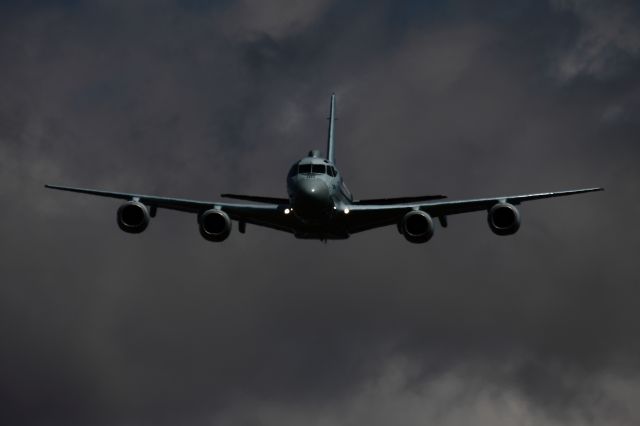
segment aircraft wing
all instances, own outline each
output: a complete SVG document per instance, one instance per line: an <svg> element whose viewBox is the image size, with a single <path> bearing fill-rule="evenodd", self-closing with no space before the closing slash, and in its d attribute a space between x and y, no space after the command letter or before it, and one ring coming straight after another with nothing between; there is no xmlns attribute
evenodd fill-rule
<svg viewBox="0 0 640 426"><path fill-rule="evenodd" d="M286 215L282 212L289 204L263 204L225 203L210 201L203 201L147 195L131 193L115 192L81 188L52 185L45 185L46 188L125 200L135 200L152 208L160 208L193 213L200 213L213 208L219 208L228 214L231 219L241 222L249 223L288 232L295 232L295 219L290 215Z"/></svg>
<svg viewBox="0 0 640 426"><path fill-rule="evenodd" d="M424 211L434 218L439 218L446 223L446 216L463 213L487 210L497 203L504 202L516 205L526 201L565 196L576 194L603 190L603 188L587 188L574 190L528 194L464 200L441 201L421 203L375 204L356 204L349 207L350 212L348 221L349 233L355 233L374 228L396 224L408 211L418 209Z"/></svg>
<svg viewBox="0 0 640 426"><path fill-rule="evenodd" d="M354 200L351 204L360 205L386 205L406 203L417 203L447 198L447 196L443 195L428 195L426 196L418 196L408 197L390 198L370 199L358 200Z"/></svg>

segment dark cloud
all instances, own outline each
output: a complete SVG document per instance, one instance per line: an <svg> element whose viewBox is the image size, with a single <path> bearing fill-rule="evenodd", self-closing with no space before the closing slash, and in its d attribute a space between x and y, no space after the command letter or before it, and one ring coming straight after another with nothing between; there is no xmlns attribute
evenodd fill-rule
<svg viewBox="0 0 640 426"><path fill-rule="evenodd" d="M139 1L127 2L3 2L0 8L0 195L2 201L0 253L0 418L3 424L27 425L232 424L515 424L635 424L639 421L638 267L640 240L634 226L640 211L637 137L639 129L638 12L635 3L578 1L522 2L313 1ZM425 246L409 245L392 226L324 245L253 227L221 244L208 243L198 236L195 217L162 210L144 235L123 235L115 225L115 201L44 191L46 182L208 199L228 191L283 196L287 167L310 148L324 148L328 94L338 92L338 162L357 197L445 193L454 198L603 185L607 192L524 205L522 230L510 239L491 235L482 213L456 217Z"/></svg>
<svg viewBox="0 0 640 426"><path fill-rule="evenodd" d="M557 10L572 12L580 24L579 34L576 42L558 62L558 74L561 79L571 79L581 75L587 75L598 78L613 78L623 71L631 71L632 67L631 61L637 58L640 51L640 32L637 27L637 22L640 17L640 9L636 2L622 1L607 5L596 1L584 0L559 0L551 2Z"/></svg>

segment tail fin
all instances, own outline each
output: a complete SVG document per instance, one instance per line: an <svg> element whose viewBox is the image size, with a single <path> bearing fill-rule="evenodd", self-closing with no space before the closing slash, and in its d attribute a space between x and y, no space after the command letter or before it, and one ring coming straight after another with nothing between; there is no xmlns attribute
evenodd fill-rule
<svg viewBox="0 0 640 426"><path fill-rule="evenodd" d="M329 126L328 134L327 151L327 160L330 162L335 164L335 143L334 139L335 117L335 93L333 93L331 97L330 107Z"/></svg>

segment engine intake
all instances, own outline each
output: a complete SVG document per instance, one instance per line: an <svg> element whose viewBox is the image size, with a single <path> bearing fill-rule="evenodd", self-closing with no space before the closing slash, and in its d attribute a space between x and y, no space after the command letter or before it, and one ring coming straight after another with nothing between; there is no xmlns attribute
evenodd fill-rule
<svg viewBox="0 0 640 426"><path fill-rule="evenodd" d="M129 201L120 206L117 212L117 223L121 230L130 233L141 233L147 228L150 222L150 215L146 206L140 202L134 201Z"/></svg>
<svg viewBox="0 0 640 426"><path fill-rule="evenodd" d="M503 236L513 234L519 230L521 222L519 212L514 205L507 203L498 203L491 207L488 212L488 223L490 228L495 234Z"/></svg>
<svg viewBox="0 0 640 426"><path fill-rule="evenodd" d="M431 239L434 233L434 226L432 218L425 212L418 210L414 210L405 214L400 223L400 229L407 240L413 243L424 243Z"/></svg>
<svg viewBox="0 0 640 426"><path fill-rule="evenodd" d="M204 238L210 241L219 242L224 240L230 235L232 224L231 220L227 214L221 210L211 209L199 215L198 220L200 232Z"/></svg>

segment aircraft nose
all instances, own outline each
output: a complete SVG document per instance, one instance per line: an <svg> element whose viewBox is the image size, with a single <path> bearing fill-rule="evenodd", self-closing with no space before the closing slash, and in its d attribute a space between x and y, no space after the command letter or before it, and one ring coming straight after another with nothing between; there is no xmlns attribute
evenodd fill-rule
<svg viewBox="0 0 640 426"><path fill-rule="evenodd" d="M294 202L294 210L303 217L308 218L315 218L325 214L327 210L331 207L331 199L328 186L322 180L313 178L301 180L298 184L297 193Z"/></svg>

